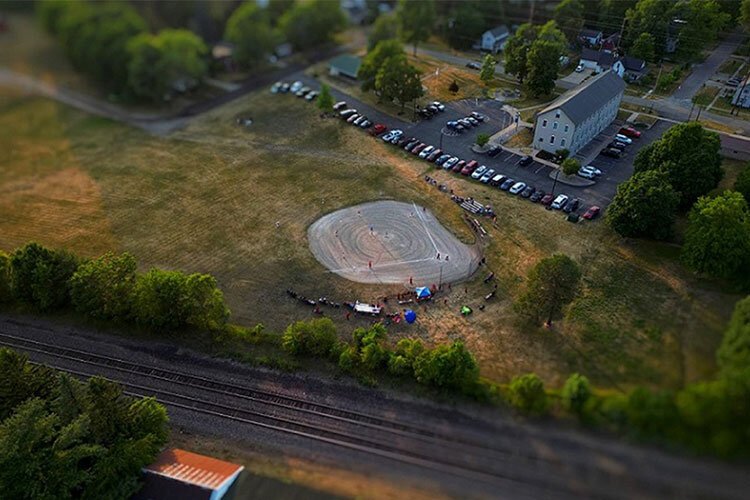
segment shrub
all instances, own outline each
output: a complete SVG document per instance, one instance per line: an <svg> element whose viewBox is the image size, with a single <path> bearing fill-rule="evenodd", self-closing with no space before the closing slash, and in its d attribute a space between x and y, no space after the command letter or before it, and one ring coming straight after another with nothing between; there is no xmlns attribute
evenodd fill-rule
<svg viewBox="0 0 750 500"><path fill-rule="evenodd" d="M69 280L75 272L78 265L78 259L72 254L63 250L50 250L36 243L32 242L13 252L10 260L11 280L11 289L14 297L18 300L29 303L43 311L53 310L65 306L69 303Z"/></svg>
<svg viewBox="0 0 750 500"><path fill-rule="evenodd" d="M467 389L478 381L478 367L472 354L467 350L462 342L458 341L449 344L444 344L434 349L422 352L414 362L414 372L417 382L439 388Z"/></svg>
<svg viewBox="0 0 750 500"><path fill-rule="evenodd" d="M584 376L574 373L567 379L562 391L562 399L564 407L569 411L578 415L582 414L585 406L591 395L591 390L589 380Z"/></svg>
<svg viewBox="0 0 750 500"><path fill-rule="evenodd" d="M478 133L476 140L476 144L481 147L483 147L489 142L490 138L489 134L484 133L480 133L479 135Z"/></svg>
<svg viewBox="0 0 750 500"><path fill-rule="evenodd" d="M282 348L287 352L293 355L302 356L324 357L329 355L336 342L336 329L330 318L317 318L307 321L298 321L290 325L285 331L282 336Z"/></svg>
<svg viewBox="0 0 750 500"><path fill-rule="evenodd" d="M4 302L8 302L12 300L12 296L10 280L10 257L4 252L0 251L0 303Z"/></svg>
<svg viewBox="0 0 750 500"><path fill-rule="evenodd" d="M136 263L134 257L127 253L117 256L112 253L108 253L100 257L81 264L71 278L70 283L71 302L75 309L79 312L93 318L111 320L123 320L130 316L132 294L135 286L136 278Z"/></svg>
<svg viewBox="0 0 750 500"><path fill-rule="evenodd" d="M548 401L543 382L534 372L520 376L514 377L510 384L508 397L509 401L514 407L523 412L530 415L542 415L547 411L548 405Z"/></svg>

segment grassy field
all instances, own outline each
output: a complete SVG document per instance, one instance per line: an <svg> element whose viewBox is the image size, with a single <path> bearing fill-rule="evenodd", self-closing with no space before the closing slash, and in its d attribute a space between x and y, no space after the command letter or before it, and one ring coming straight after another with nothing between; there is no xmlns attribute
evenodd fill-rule
<svg viewBox="0 0 750 500"><path fill-rule="evenodd" d="M497 225L485 224L490 233L487 248L488 267L499 276L499 296L479 310L488 289L481 270L472 282L454 286L440 301L420 308L418 326L391 328L393 337L417 335L429 343L463 338L480 360L483 375L502 382L524 371L537 371L548 383L559 384L571 371L581 371L604 386L640 383L673 387L708 375L714 370L714 352L736 296L721 292L718 285L697 280L676 263L678 249L671 245L621 241L600 222L573 226L560 216L500 192L433 169L336 120L320 118L310 103L264 92L242 98L194 121L189 127L167 138L151 137L135 129L84 114L45 99L0 92L0 176L0 248L9 250L31 239L94 256L109 249L134 253L143 269L154 266L215 274L238 323L252 325L259 322L276 332L292 321L311 317L311 311L285 297L288 286L310 297L325 295L336 300L373 299L398 288L354 284L324 270L313 258L306 244L306 227L324 213L364 201L387 197L426 205L465 242L475 240L449 197L421 180L427 172L460 193L494 205L499 214ZM555 252L566 252L583 264L586 290L572 306L567 323L558 323L552 331L530 330L518 326L510 306L521 290L525 273L537 260ZM344 336L361 322L344 320L343 312L332 314ZM255 122L248 130L234 125L235 116L250 115ZM476 314L464 319L457 311L461 304L473 305Z"/></svg>

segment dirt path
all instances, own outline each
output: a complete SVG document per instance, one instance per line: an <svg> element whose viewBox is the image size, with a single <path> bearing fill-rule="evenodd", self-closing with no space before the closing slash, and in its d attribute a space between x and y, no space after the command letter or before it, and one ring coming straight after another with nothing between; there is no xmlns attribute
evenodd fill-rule
<svg viewBox="0 0 750 500"><path fill-rule="evenodd" d="M393 201L379 201L350 207L328 214L312 224L308 230L308 240L312 252L318 260L331 271L349 280L364 283L389 284L403 284L407 286L428 286L439 283L456 282L466 279L476 270L480 257L477 249L461 243L444 227L430 211L415 204Z"/></svg>

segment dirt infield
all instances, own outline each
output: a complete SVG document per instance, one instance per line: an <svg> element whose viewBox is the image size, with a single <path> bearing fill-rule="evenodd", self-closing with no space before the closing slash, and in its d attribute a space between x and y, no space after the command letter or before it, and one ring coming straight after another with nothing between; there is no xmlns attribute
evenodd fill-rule
<svg viewBox="0 0 750 500"><path fill-rule="evenodd" d="M393 284L401 283L407 286L429 286L433 284L461 281L469 277L477 268L480 256L476 248L463 244L442 225L429 210L411 203L391 201L378 201L350 207L328 214L313 223L307 231L310 248L316 259L331 271L347 279L362 283Z"/></svg>

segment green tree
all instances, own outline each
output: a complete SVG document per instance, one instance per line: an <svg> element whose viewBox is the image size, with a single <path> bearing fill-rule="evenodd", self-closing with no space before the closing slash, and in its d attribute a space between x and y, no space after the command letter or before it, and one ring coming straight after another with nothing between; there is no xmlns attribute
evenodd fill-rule
<svg viewBox="0 0 750 500"><path fill-rule="evenodd" d="M489 54L487 54L484 59L480 73L480 79L488 88L492 82L495 78L495 69L497 62L493 56Z"/></svg>
<svg viewBox="0 0 750 500"><path fill-rule="evenodd" d="M396 38L398 34L398 28L397 19L393 13L379 15L376 20L368 37L368 52L372 50L382 41L392 40Z"/></svg>
<svg viewBox="0 0 750 500"><path fill-rule="evenodd" d="M526 23L520 26L514 35L509 38L505 48L505 72L511 74L515 75L519 82L524 82L528 74L529 69L527 62L528 53L533 43L537 38L538 33L536 27L530 24Z"/></svg>
<svg viewBox="0 0 750 500"><path fill-rule="evenodd" d="M5 302L9 302L13 299L11 287L10 274L10 256L4 252L0 250L0 303Z"/></svg>
<svg viewBox="0 0 750 500"><path fill-rule="evenodd" d="M547 412L548 405L548 401L542 380L535 373L531 373L520 376L517 376L512 379L508 389L508 400L513 406L524 413L531 415L541 415Z"/></svg>
<svg viewBox="0 0 750 500"><path fill-rule="evenodd" d="M629 426L632 433L641 438L674 438L680 426L678 413L675 403L674 394L670 391L663 391L653 392L644 388L638 388L631 392L628 398L626 413Z"/></svg>
<svg viewBox="0 0 750 500"><path fill-rule="evenodd" d="M298 50L309 50L314 47L328 43L333 39L333 35L342 30L346 25L346 20L339 3L325 0L311 0L307 2L295 3L293 7L286 11L279 21L279 25L287 40Z"/></svg>
<svg viewBox="0 0 750 500"><path fill-rule="evenodd" d="M750 296L735 303L734 311L717 352L718 364L722 371L738 371L746 369L750 366Z"/></svg>
<svg viewBox="0 0 750 500"><path fill-rule="evenodd" d="M577 159L573 158L567 158L560 164L560 169L564 175L569 176L574 175L578 172L581 167L580 163Z"/></svg>
<svg viewBox="0 0 750 500"><path fill-rule="evenodd" d="M679 195L672 187L666 174L660 171L647 171L634 174L631 178L619 185L616 194L607 210L606 220L617 233L625 237L645 237L660 240L669 238L672 234L672 230L679 202Z"/></svg>
<svg viewBox="0 0 750 500"><path fill-rule="evenodd" d="M716 40L718 32L729 23L729 15L723 12L720 4L714 0L686 0L676 4L674 8L675 14L687 22L679 32L677 49L678 55L686 59L698 57L703 49Z"/></svg>
<svg viewBox="0 0 750 500"><path fill-rule="evenodd" d="M235 44L235 49L233 57L237 62L245 67L252 67L256 65L273 50L279 40L278 35L272 27L269 13L272 12L270 3L266 9L259 8L258 3L247 1L234 11L227 21L224 35L225 39Z"/></svg>
<svg viewBox="0 0 750 500"><path fill-rule="evenodd" d="M745 29L750 29L750 0L742 0L740 11L739 21Z"/></svg>
<svg viewBox="0 0 750 500"><path fill-rule="evenodd" d="M577 373L573 373L566 381L562 390L562 399L564 407L569 411L578 415L582 415L586 404L591 396L591 389L589 381L586 377Z"/></svg>
<svg viewBox="0 0 750 500"><path fill-rule="evenodd" d="M489 142L490 138L489 134L483 133L479 133L481 134L478 134L476 139L476 143L479 147L483 147Z"/></svg>
<svg viewBox="0 0 750 500"><path fill-rule="evenodd" d="M526 289L515 306L519 313L537 324L544 319L550 325L553 319L561 316L563 308L573 300L578 293L581 277L581 273L577 264L567 256L562 254L556 254L538 262L528 273Z"/></svg>
<svg viewBox="0 0 750 500"><path fill-rule="evenodd" d="M431 350L424 351L415 359L413 364L415 376L419 383L439 388L463 389L467 390L477 383L479 372L475 359L460 340L449 344L443 344Z"/></svg>
<svg viewBox="0 0 750 500"><path fill-rule="evenodd" d="M357 78L362 82L361 86L363 91L367 91L375 89L375 84L376 78L381 67L386 60L392 57L401 56L404 54L403 47L398 40L386 40L378 43L374 49L370 50L363 59L357 74Z"/></svg>
<svg viewBox="0 0 750 500"><path fill-rule="evenodd" d="M526 84L531 93L536 97L543 95L548 95L554 90L560 67L560 58L563 54L564 46L556 42L540 39L534 42L528 52L528 59L527 63L528 71L528 77Z"/></svg>
<svg viewBox="0 0 750 500"><path fill-rule="evenodd" d="M69 304L69 280L78 267L78 261L74 255L64 250L50 250L32 241L13 253L10 260L11 287L13 295L17 300L27 302L44 311L53 310Z"/></svg>
<svg viewBox="0 0 750 500"><path fill-rule="evenodd" d="M470 1L466 1L458 4L452 13L448 30L446 31L448 43L454 48L461 50L470 49L475 42L480 38L486 27L483 5L477 2Z"/></svg>
<svg viewBox="0 0 750 500"><path fill-rule="evenodd" d="M218 287L216 279L210 275L196 273L187 276L185 283L185 288L183 300L187 307L187 324L205 330L218 330L224 327L231 313L225 303L223 293Z"/></svg>
<svg viewBox="0 0 750 500"><path fill-rule="evenodd" d="M400 340L397 344L395 350L391 353L388 366L388 369L391 374L399 376L406 375L414 375L414 366L416 359L424 352L424 347L420 340L416 339L410 339L406 338Z"/></svg>
<svg viewBox="0 0 750 500"><path fill-rule="evenodd" d="M565 35L569 43L575 41L584 24L584 4L579 0L564 0L555 7L554 14L554 19L557 24Z"/></svg>
<svg viewBox="0 0 750 500"><path fill-rule="evenodd" d="M636 156L634 166L636 173L648 170L661 170L666 173L672 186L680 195L680 209L686 210L701 196L706 194L717 186L723 175L721 163L719 134L707 131L696 121L673 126L658 140L640 150Z"/></svg>
<svg viewBox="0 0 750 500"><path fill-rule="evenodd" d="M651 33L646 32L639 34L629 52L630 56L642 59L646 61L651 62L655 60L655 38Z"/></svg>
<svg viewBox="0 0 750 500"><path fill-rule="evenodd" d="M275 26L283 15L294 6L296 0L269 0L266 6L267 15L273 26Z"/></svg>
<svg viewBox="0 0 750 500"><path fill-rule="evenodd" d="M703 197L698 200L689 214L689 221L682 250L682 260L694 271L733 281L744 287L750 287L750 214L747 203L741 194L729 190L713 198Z"/></svg>
<svg viewBox="0 0 750 500"><path fill-rule="evenodd" d="M53 376L50 370L43 366L30 364L26 355L18 353L8 348L0 348L0 422L6 419L18 405L33 397L47 398L52 391Z"/></svg>
<svg viewBox="0 0 750 500"><path fill-rule="evenodd" d="M77 311L92 318L119 321L129 318L131 311L131 302L136 280L136 265L135 258L127 253L117 256L112 253L108 253L98 258L88 261L80 265L70 280L70 287L71 303Z"/></svg>
<svg viewBox="0 0 750 500"><path fill-rule="evenodd" d="M317 318L307 321L298 321L288 326L282 336L282 348L287 352L293 355L301 356L324 357L329 355L337 339L335 326L330 318Z"/></svg>
<svg viewBox="0 0 750 500"><path fill-rule="evenodd" d="M656 55L661 56L664 51L669 22L672 18L673 8L676 2L672 0L639 0L633 8L627 10L626 19L626 27L624 41L626 47L631 47L642 33L651 33L654 37L654 44Z"/></svg>
<svg viewBox="0 0 750 500"><path fill-rule="evenodd" d="M415 57L417 54L417 46L419 42L426 41L431 35L436 18L435 5L433 0L425 0L415 1L399 0L396 13L398 19L399 31L401 38L407 43L413 44L414 52Z"/></svg>
<svg viewBox="0 0 750 500"><path fill-rule="evenodd" d="M325 113L329 113L333 111L334 99L330 91L330 87L322 83L320 93L317 98L317 105L320 110Z"/></svg>
<svg viewBox="0 0 750 500"><path fill-rule="evenodd" d="M748 203L750 205L750 164L747 164L741 171L738 175L735 181L734 186L734 190L742 194Z"/></svg>
<svg viewBox="0 0 750 500"><path fill-rule="evenodd" d="M45 30L53 35L57 35L59 31L59 24L62 17L66 12L69 7L69 2L66 0L40 0L34 4L36 16L42 26Z"/></svg>
<svg viewBox="0 0 750 500"><path fill-rule="evenodd" d="M386 59L378 71L375 82L375 88L381 97L390 100L396 101L401 104L402 111L407 102L413 101L422 96L424 94L421 81L421 73L414 67L409 64L404 56L396 56Z"/></svg>

